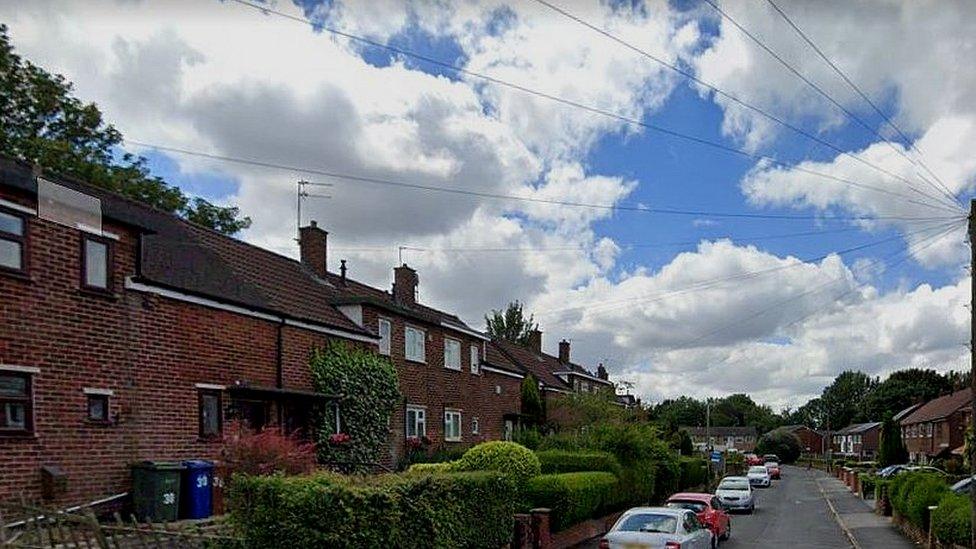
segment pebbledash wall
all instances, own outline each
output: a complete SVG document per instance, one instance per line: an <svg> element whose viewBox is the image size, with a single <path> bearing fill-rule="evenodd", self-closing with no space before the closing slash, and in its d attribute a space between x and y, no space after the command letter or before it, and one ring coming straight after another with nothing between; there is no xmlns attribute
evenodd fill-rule
<svg viewBox="0 0 976 549"><path fill-rule="evenodd" d="M62 470L67 484L48 503L60 505L82 503L129 490L129 464L140 460L219 459L222 438L201 438L200 395L220 393L222 421L229 419L230 390L241 385L312 391L307 361L309 350L343 334L287 325L269 315L169 289L131 282L138 269L140 229L104 218L102 231L112 240L111 286L108 292L93 292L81 289L81 245L85 232L37 217L35 195L0 184L0 211L23 216L26 221L27 273L0 272L0 373L27 374L31 388L30 419L34 427L26 432L0 431L0 500L25 495L32 499L41 499L42 466ZM404 325L413 321L364 305L362 323L375 334L378 316L393 319L391 350L405 398L392 423L389 464L403 456L406 405L426 406L426 435L443 444L444 409L462 412L461 440L445 444L467 445L504 436L504 418L519 411L518 373L492 373L480 368L472 374L468 345L486 343L481 337L446 330L462 341L462 367L459 372L443 368L444 330L427 325L426 365L404 360ZM88 402L92 394L109 397L108 421L89 420ZM350 333L348 340L377 349L377 339ZM477 433L472 430L474 417L479 419Z"/></svg>

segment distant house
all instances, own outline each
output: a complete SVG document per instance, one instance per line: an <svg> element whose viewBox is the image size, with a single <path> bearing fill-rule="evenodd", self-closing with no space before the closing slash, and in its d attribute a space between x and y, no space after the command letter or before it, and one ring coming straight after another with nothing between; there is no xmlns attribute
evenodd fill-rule
<svg viewBox="0 0 976 549"><path fill-rule="evenodd" d="M876 455L878 450L880 437L880 421L854 424L833 433L832 440L832 451L842 456L862 459L873 459Z"/></svg>
<svg viewBox="0 0 976 549"><path fill-rule="evenodd" d="M822 455L826 450L826 441L823 433L804 425L787 425L779 428L773 431L788 432L794 434L801 441L801 453Z"/></svg>
<svg viewBox="0 0 976 549"><path fill-rule="evenodd" d="M967 388L932 400L919 406L900 420L903 441L913 462L926 463L935 458L945 456L954 450L963 446L966 428L970 423L972 415L971 389Z"/></svg>
<svg viewBox="0 0 976 549"><path fill-rule="evenodd" d="M753 426L746 426L722 427L714 426L709 429L706 437L706 427L691 427L685 426L678 429L687 431L691 437L695 448L704 449L709 446L716 451L724 451L732 449L742 452L750 452L755 450L757 438L757 429Z"/></svg>

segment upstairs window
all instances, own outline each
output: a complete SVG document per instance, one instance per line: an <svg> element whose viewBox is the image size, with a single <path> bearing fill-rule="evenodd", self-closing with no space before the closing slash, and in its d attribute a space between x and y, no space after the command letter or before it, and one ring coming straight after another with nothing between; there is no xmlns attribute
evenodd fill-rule
<svg viewBox="0 0 976 549"><path fill-rule="evenodd" d="M27 248L26 219L23 215L4 209L0 209L0 270L18 273L26 273L27 268L26 253Z"/></svg>
<svg viewBox="0 0 976 549"><path fill-rule="evenodd" d="M30 434L33 430L33 419L32 376L28 373L18 372L0 371L0 435L9 435Z"/></svg>
<svg viewBox="0 0 976 549"><path fill-rule="evenodd" d="M444 367L449 369L461 371L461 345L459 341L445 337L444 362Z"/></svg>
<svg viewBox="0 0 976 549"><path fill-rule="evenodd" d="M108 423L110 420L109 394L105 392L90 392L86 393L88 417L89 421L101 423Z"/></svg>
<svg viewBox="0 0 976 549"><path fill-rule="evenodd" d="M462 441L461 426L461 412L454 410L446 410L444 416L444 440L450 442Z"/></svg>
<svg viewBox="0 0 976 549"><path fill-rule="evenodd" d="M470 345L470 370L472 374L480 374L480 351L478 345Z"/></svg>
<svg viewBox="0 0 976 549"><path fill-rule="evenodd" d="M426 362L425 339L425 331L408 326L405 329L405 359L417 362Z"/></svg>
<svg viewBox="0 0 976 549"><path fill-rule="evenodd" d="M378 332L380 337L379 348L379 353L383 355L389 356L391 352L392 325L389 319L380 318L378 321Z"/></svg>
<svg viewBox="0 0 976 549"><path fill-rule="evenodd" d="M83 288L93 290L106 292L111 290L111 282L112 248L110 240L85 234L82 239L82 268L81 279Z"/></svg>
<svg viewBox="0 0 976 549"><path fill-rule="evenodd" d="M199 436L203 439L212 439L219 438L222 433L222 398L220 390L207 389L199 391Z"/></svg>

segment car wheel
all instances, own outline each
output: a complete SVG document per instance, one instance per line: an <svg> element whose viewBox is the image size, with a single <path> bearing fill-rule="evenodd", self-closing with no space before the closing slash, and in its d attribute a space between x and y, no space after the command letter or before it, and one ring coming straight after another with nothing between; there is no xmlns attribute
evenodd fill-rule
<svg viewBox="0 0 976 549"><path fill-rule="evenodd" d="M752 506L747 510L747 514L753 514L755 510L755 508L756 507Z"/></svg>

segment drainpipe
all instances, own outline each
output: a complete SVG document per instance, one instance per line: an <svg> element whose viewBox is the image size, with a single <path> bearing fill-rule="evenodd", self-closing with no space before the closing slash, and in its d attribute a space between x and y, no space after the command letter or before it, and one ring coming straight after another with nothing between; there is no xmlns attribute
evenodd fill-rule
<svg viewBox="0 0 976 549"><path fill-rule="evenodd" d="M276 386L279 390L284 388L283 355L283 329L286 321L283 317L277 326L276 335ZM279 400L276 404L278 430L284 433L285 428L284 421L284 409L283 402Z"/></svg>

